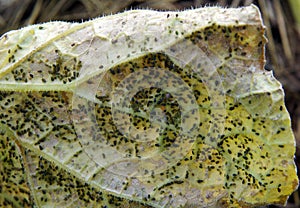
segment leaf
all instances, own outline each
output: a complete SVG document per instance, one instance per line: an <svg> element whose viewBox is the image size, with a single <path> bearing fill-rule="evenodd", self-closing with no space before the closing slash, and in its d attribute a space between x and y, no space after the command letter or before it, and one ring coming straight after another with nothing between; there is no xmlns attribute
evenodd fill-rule
<svg viewBox="0 0 300 208"><path fill-rule="evenodd" d="M178 12L161 12L146 10L134 10L81 23L53 22L30 26L5 34L0 40L0 159L0 205L4 207L220 207L252 207L270 204L285 204L288 196L299 186L293 159L295 151L295 142L288 113L284 104L282 85L269 72L264 70L264 29L258 9L254 5L237 9L223 9L216 6Z"/></svg>

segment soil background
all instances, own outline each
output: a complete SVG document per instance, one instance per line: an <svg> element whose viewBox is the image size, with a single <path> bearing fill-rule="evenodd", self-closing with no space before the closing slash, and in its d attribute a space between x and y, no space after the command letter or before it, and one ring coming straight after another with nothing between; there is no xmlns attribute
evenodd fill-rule
<svg viewBox="0 0 300 208"><path fill-rule="evenodd" d="M268 70L272 70L275 76L283 85L286 95L285 100L292 119L292 127L296 138L297 144L296 163L300 168L300 11L300 0L0 0L0 36L9 30L16 29L32 24L57 20L80 22L101 16L121 12L125 10L145 8L159 10L180 10L208 6L237 7L255 4L260 8L266 28L266 35L269 41L267 45L266 56L267 62L265 68ZM286 207L293 208L300 207L299 189L290 198ZM268 206L271 207L279 207L277 206Z"/></svg>

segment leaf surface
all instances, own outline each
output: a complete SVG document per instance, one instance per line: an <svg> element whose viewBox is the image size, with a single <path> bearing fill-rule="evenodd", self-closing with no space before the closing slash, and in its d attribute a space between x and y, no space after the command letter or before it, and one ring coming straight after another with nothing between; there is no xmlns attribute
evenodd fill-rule
<svg viewBox="0 0 300 208"><path fill-rule="evenodd" d="M270 204L285 204L288 196L299 186L293 159L295 151L295 142L288 113L284 104L282 86L269 71L264 71L264 29L258 9L254 6L235 9L223 9L216 6L178 12L161 12L146 10L135 10L82 23L53 22L30 26L1 36L0 43L0 205L6 207L222 207L252 207Z"/></svg>

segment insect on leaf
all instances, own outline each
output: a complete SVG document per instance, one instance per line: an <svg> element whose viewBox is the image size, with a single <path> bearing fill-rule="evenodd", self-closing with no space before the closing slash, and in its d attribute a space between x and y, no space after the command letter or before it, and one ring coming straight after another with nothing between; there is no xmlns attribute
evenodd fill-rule
<svg viewBox="0 0 300 208"><path fill-rule="evenodd" d="M179 12L162 12L147 10L134 10L81 23L53 22L30 26L3 35L0 41L0 207L224 207L252 207L270 204L285 204L288 197L297 187L298 183L294 162L295 142L291 127L290 118L284 103L282 86L269 71L264 71L264 27L258 10L254 5L236 9L225 9L217 7L209 7Z"/></svg>

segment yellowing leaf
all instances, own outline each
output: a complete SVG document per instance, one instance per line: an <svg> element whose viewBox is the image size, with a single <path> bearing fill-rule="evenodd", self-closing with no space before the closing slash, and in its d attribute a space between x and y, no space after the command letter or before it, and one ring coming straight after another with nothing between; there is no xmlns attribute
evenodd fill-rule
<svg viewBox="0 0 300 208"><path fill-rule="evenodd" d="M53 22L30 26L3 35L0 41L0 207L219 207L252 207L270 204L285 204L288 197L299 185L294 163L295 143L288 113L284 104L282 87L269 71L264 71L264 29L258 9L253 5L248 7L233 9L210 7L178 12L161 12L146 10L130 11L81 23Z"/></svg>

